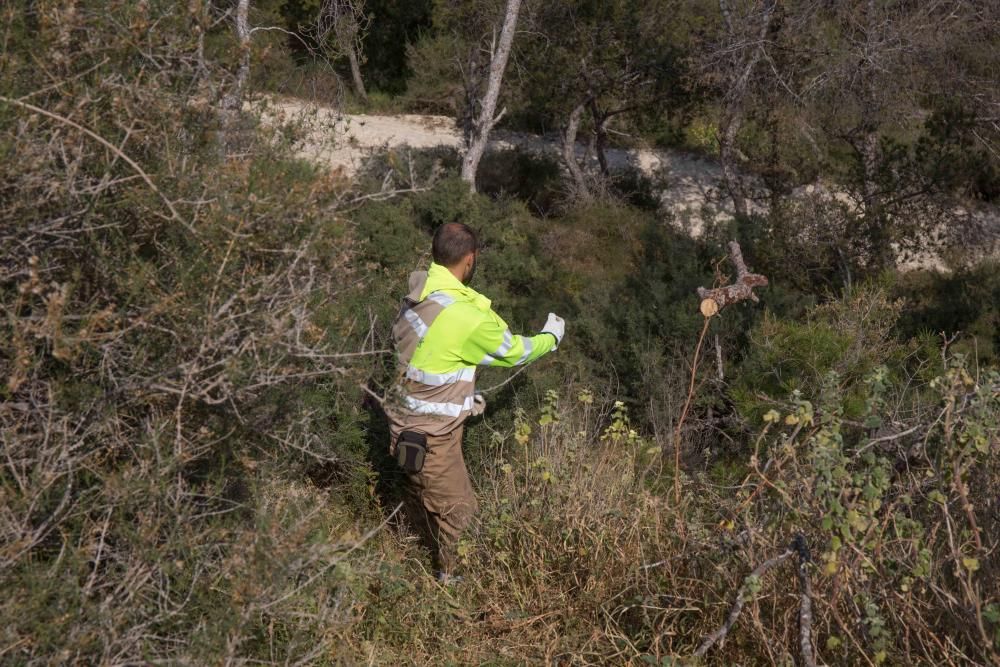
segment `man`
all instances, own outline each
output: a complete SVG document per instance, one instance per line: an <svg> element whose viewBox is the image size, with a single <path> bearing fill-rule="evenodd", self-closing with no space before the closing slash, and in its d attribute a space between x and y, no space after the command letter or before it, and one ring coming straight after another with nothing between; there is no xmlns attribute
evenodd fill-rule
<svg viewBox="0 0 1000 667"><path fill-rule="evenodd" d="M390 451L409 474L412 520L432 550L441 579L450 577L455 565L455 544L478 509L461 449L465 419L483 412L486 401L474 391L477 365L507 367L529 363L555 349L564 337L564 320L551 313L541 333L530 338L512 334L505 322L491 309L491 301L468 286L475 272L479 243L473 230L462 223L448 223L438 228L432 242L433 261L428 272L414 272L409 278L409 290L392 330L398 361L398 384L386 403L391 435Z"/></svg>

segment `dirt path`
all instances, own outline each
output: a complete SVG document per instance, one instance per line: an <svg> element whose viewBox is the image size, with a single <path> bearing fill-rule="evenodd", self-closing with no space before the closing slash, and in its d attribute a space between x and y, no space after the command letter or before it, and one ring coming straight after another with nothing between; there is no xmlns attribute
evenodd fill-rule
<svg viewBox="0 0 1000 667"><path fill-rule="evenodd" d="M259 110L265 122L294 123L301 129L302 138L296 148L300 156L342 172L346 177L355 174L369 156L381 150L406 146L417 148L447 147L461 149L462 138L452 118L442 116L342 114L331 108L296 99L265 99ZM701 235L706 221L724 222L732 218L732 206L723 188L721 169L716 161L678 151L612 148L606 152L612 170L636 169L657 182L664 210L674 223L696 238ZM975 228L978 248L974 255L997 255L1000 248L1000 212L994 207L973 211L956 206L947 221L938 225L921 252L900 254L899 266L905 269L928 268L947 269L941 250L946 245L955 243L954 230ZM553 139L522 133L496 132L488 150L515 148L560 159L562 145ZM854 206L846 193L834 192L820 185L809 185L792 194L802 200L812 198ZM596 160L582 144L577 146L580 161L590 160L596 170ZM753 206L760 213L768 212L761 197Z"/></svg>
<svg viewBox="0 0 1000 667"><path fill-rule="evenodd" d="M408 146L414 148L447 147L461 149L462 138L452 118L441 116L413 115L383 116L359 114L339 114L336 110L295 100L269 100L263 114L266 119L300 124L305 136L297 148L299 155L338 170L349 176L357 171L368 156L381 149ZM665 185L661 193L664 206L683 222L691 234L698 236L702 230L701 219L707 214L724 218L731 217L731 205L722 194L720 169L714 161L674 151L639 149L628 150L611 148L606 153L612 170L637 169L646 176L657 178ZM554 140L524 133L496 132L489 150L518 148L559 159L562 146ZM596 166L596 157L587 154L586 147L578 145L578 156L581 161L589 160Z"/></svg>

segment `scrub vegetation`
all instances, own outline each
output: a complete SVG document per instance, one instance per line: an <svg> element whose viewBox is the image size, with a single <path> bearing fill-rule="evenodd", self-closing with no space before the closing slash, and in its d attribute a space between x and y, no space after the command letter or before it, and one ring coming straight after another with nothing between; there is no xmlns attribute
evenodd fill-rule
<svg viewBox="0 0 1000 667"><path fill-rule="evenodd" d="M295 125L265 126L241 104L258 93L320 98L348 109L434 110L467 120L488 68L490 26L498 25L505 3L425 1L55 2L37 0L0 6L0 591L0 664L632 664L990 665L1000 662L1000 277L996 260L962 251L990 230L962 228L950 271L898 271L892 249L915 242L958 204L993 210L998 190L995 10L973 2L939 17L907 3L677 3L525 1L500 103L509 108L499 127L546 133L577 118L580 139L592 138L594 159L571 166L513 151L486 154L471 193L455 150L382 150L351 180L294 157ZM479 375L488 413L467 425L465 450L482 512L459 546L464 581L443 587L398 511L403 474L387 456L387 427L378 402L395 378L389 331L410 271L429 262L430 234L450 220L476 227L484 243L474 284L519 333L538 330L550 310L567 318L567 337L558 352L517 374L492 368ZM734 161L723 185L738 215L694 238L681 233L642 174L607 170L597 153L614 143L681 146ZM696 366L694 351L704 324L695 290L731 282L726 243L734 239L769 286L710 319ZM793 188L819 180L843 189L851 205L790 198ZM849 56L861 42L886 53L860 65ZM754 56L741 50L761 33L771 50Z"/></svg>

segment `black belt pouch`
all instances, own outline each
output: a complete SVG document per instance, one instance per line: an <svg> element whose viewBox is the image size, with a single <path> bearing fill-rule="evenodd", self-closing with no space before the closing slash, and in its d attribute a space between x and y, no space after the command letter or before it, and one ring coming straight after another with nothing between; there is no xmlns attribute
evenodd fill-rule
<svg viewBox="0 0 1000 667"><path fill-rule="evenodd" d="M397 444L397 451L396 455L398 464L408 473L417 473L422 470L427 449L426 444L426 435L411 431L403 431L400 435Z"/></svg>

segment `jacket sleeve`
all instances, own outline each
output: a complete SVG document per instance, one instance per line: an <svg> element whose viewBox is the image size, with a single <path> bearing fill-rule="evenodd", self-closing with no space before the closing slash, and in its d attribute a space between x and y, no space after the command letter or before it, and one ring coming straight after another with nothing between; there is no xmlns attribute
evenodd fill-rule
<svg viewBox="0 0 1000 667"><path fill-rule="evenodd" d="M466 363L488 366L509 367L530 363L552 350L557 345L554 335L543 333L530 337L513 334L501 318L492 313L475 327L463 347L462 355Z"/></svg>

